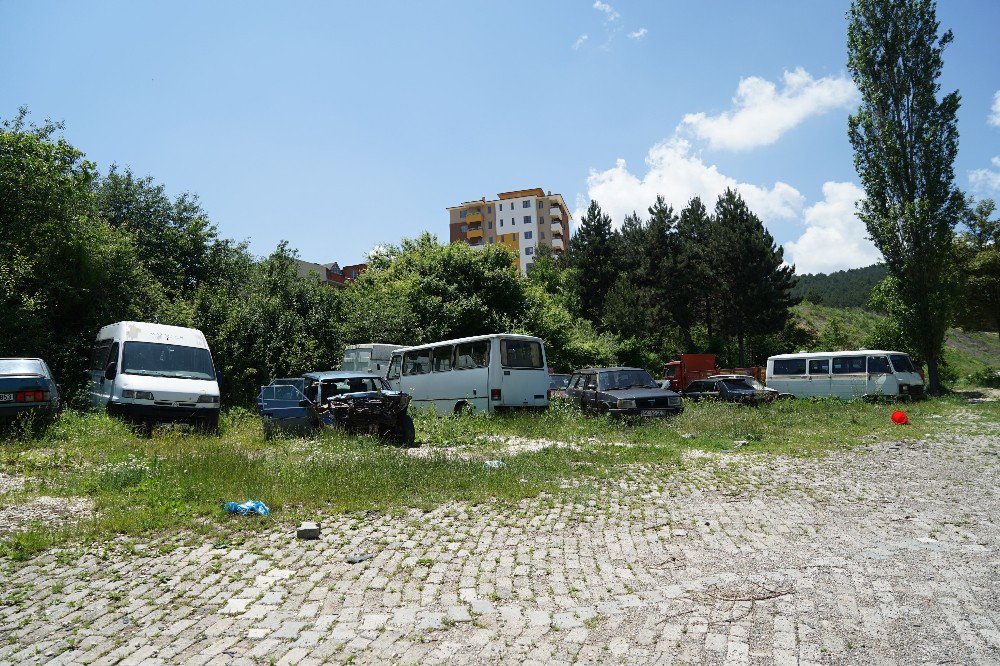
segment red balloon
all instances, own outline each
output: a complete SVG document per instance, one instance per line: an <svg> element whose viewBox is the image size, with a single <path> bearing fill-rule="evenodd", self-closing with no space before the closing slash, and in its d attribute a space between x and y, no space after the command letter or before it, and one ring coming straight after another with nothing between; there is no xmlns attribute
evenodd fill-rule
<svg viewBox="0 0 1000 666"><path fill-rule="evenodd" d="M908 424L908 418L906 414L902 410L898 410L893 413L891 417L892 421L898 425L904 425Z"/></svg>

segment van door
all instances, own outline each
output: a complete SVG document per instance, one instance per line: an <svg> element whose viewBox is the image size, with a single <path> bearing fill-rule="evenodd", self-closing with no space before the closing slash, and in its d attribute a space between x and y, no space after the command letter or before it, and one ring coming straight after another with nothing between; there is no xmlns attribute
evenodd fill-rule
<svg viewBox="0 0 1000 666"><path fill-rule="evenodd" d="M806 384L807 388L802 392L806 396L829 397L831 393L830 364L830 359L809 359L808 364L808 378Z"/></svg>
<svg viewBox="0 0 1000 666"><path fill-rule="evenodd" d="M868 374L867 383L867 395L883 395L894 396L898 394L898 389L896 380L892 372L888 357L884 356L869 356L867 360L867 370Z"/></svg>
<svg viewBox="0 0 1000 666"><path fill-rule="evenodd" d="M867 379L866 356L841 356L832 358L831 367L831 393L842 399L853 399L862 397L867 394Z"/></svg>
<svg viewBox="0 0 1000 666"><path fill-rule="evenodd" d="M89 375L88 390L91 406L98 409L104 407L107 402L107 398L103 392L103 380L112 341L110 338L96 341L92 349L90 363L88 371Z"/></svg>
<svg viewBox="0 0 1000 666"><path fill-rule="evenodd" d="M402 358L402 354L394 354L391 360L387 371L385 377L389 383L392 390L399 391Z"/></svg>
<svg viewBox="0 0 1000 666"><path fill-rule="evenodd" d="M542 407L548 405L548 386L549 382L542 344L536 340L507 339L501 338L500 345L502 404L509 407L534 406Z"/></svg>
<svg viewBox="0 0 1000 666"><path fill-rule="evenodd" d="M92 384L95 388L92 397L92 405L100 410L106 408L114 393L114 388L117 377L120 372L120 363L119 354L120 346L118 342L112 342L105 357L101 363L101 367L93 372ZM116 371L114 379L107 379L106 374L108 367L114 364Z"/></svg>

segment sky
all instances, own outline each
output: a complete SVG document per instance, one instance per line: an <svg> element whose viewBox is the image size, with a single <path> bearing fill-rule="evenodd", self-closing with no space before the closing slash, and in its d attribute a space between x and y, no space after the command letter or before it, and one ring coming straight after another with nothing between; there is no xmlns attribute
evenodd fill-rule
<svg viewBox="0 0 1000 666"><path fill-rule="evenodd" d="M356 264L373 248L427 231L448 239L448 206L514 189L537 187L564 195L576 221L593 198L619 223L632 210L644 214L659 193L678 210L695 194L711 205L726 187L737 187L802 274L870 265L880 258L853 212L861 191L846 133L847 119L860 100L846 68L846 0L740 2L639 1L383 2L65 2L0 0L0 119L27 105L34 119L64 121L66 137L104 172L114 163L152 177L171 193L194 192L223 236L247 241L255 255L265 256L284 239L309 262ZM945 52L942 91L960 90L960 144L955 170L958 187L980 198L1000 195L1000 1L966 0L939 5L938 20L956 36Z"/></svg>

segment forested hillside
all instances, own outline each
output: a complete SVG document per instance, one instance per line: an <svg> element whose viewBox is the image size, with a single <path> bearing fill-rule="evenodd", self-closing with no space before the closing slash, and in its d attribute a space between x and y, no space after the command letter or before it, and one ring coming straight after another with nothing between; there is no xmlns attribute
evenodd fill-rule
<svg viewBox="0 0 1000 666"><path fill-rule="evenodd" d="M886 275L885 265L875 264L867 267L840 271L829 274L811 274L799 275L796 283L792 290L792 295L814 303L837 307L864 307L867 303L872 290Z"/></svg>

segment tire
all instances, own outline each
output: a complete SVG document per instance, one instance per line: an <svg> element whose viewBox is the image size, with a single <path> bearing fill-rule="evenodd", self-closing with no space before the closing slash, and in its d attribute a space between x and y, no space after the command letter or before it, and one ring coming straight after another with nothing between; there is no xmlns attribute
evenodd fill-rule
<svg viewBox="0 0 1000 666"><path fill-rule="evenodd" d="M400 416L398 421L392 433L394 440L399 444L408 447L413 446L415 442L415 426L412 418L408 413Z"/></svg>
<svg viewBox="0 0 1000 666"><path fill-rule="evenodd" d="M468 414L472 413L473 409L469 403L464 401L459 401L455 406L453 412L455 416Z"/></svg>

